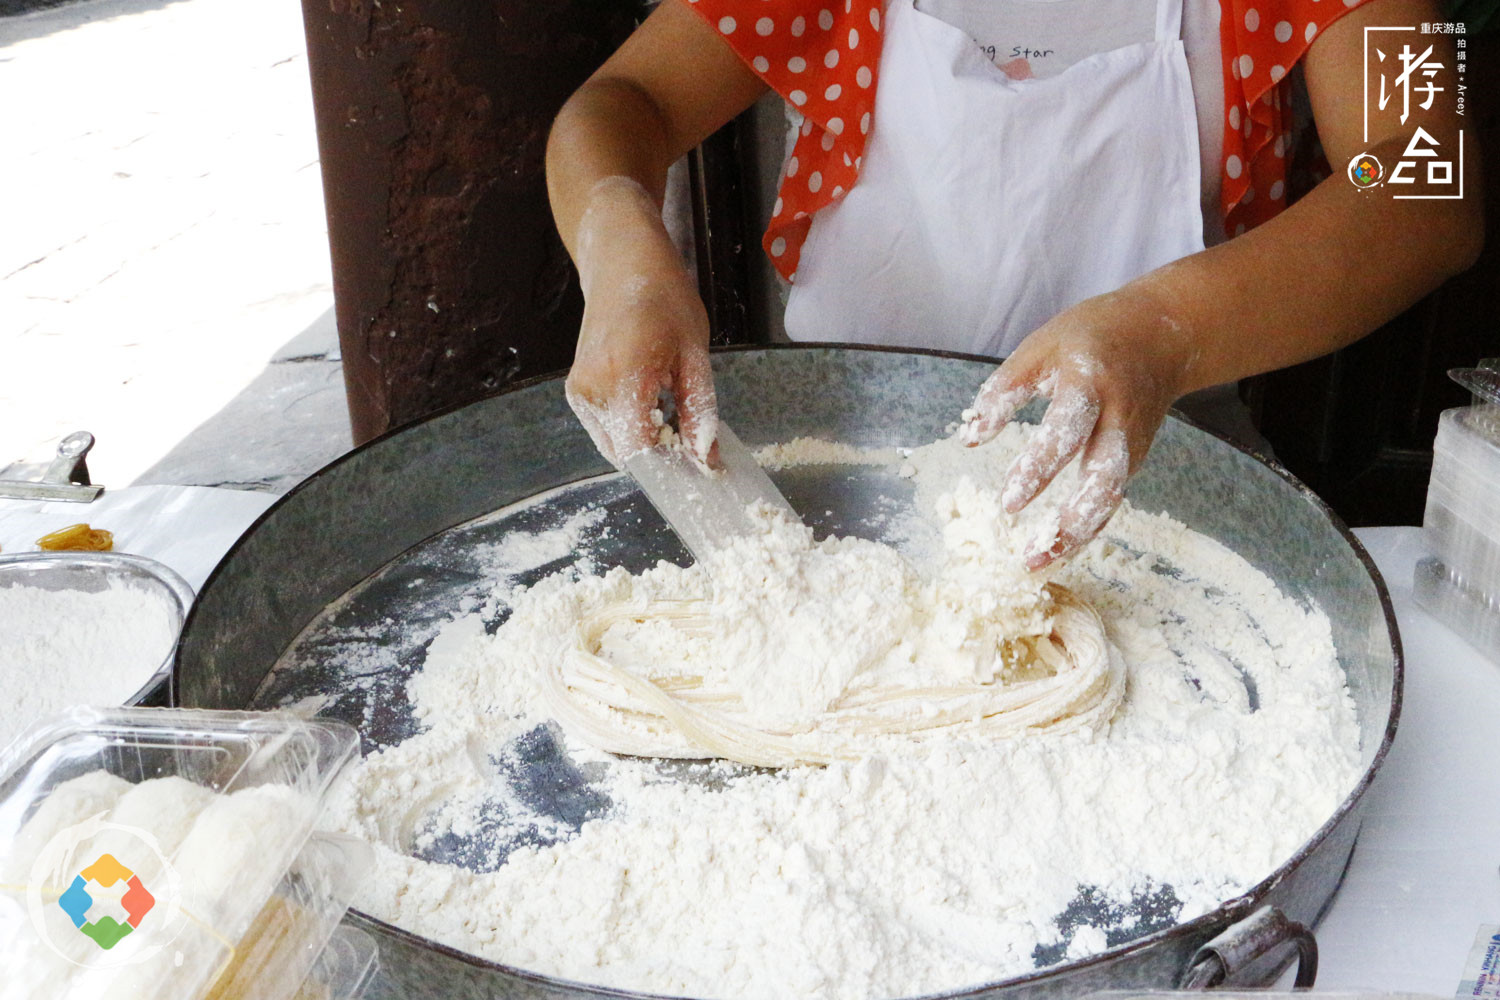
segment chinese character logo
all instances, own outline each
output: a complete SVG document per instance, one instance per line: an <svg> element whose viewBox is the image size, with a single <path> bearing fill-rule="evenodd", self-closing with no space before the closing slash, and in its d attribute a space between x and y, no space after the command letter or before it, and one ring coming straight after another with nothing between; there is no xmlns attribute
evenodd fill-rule
<svg viewBox="0 0 1500 1000"><path fill-rule="evenodd" d="M1432 58L1433 46L1429 45L1422 53L1414 55L1409 44L1403 44L1399 57L1401 69L1395 80L1395 87L1400 89L1402 102L1399 120L1404 126L1410 114L1411 94L1414 89L1426 98L1418 105L1424 110L1430 109L1435 95L1445 89L1434 84L1433 80L1444 65ZM1380 73L1379 110L1385 111L1393 95L1387 93L1385 72ZM1414 88L1411 81L1415 73L1427 79ZM1386 60L1386 53L1377 47L1378 61L1382 63Z"/></svg>
<svg viewBox="0 0 1500 1000"><path fill-rule="evenodd" d="M1369 153L1361 153L1352 158L1348 167L1348 177L1358 188L1370 188L1379 184L1384 176L1384 168L1378 159Z"/></svg>
<svg viewBox="0 0 1500 1000"><path fill-rule="evenodd" d="M155 905L155 899L131 870L106 853L75 876L70 886L58 899L58 904L78 929L106 951L111 949L140 925L143 918ZM123 882L125 891L117 898L127 917L122 923L110 915L102 915L92 921L86 918L96 902L86 887L92 882L105 890Z"/></svg>
<svg viewBox="0 0 1500 1000"><path fill-rule="evenodd" d="M1384 165L1365 152L1354 158L1348 166L1348 177L1357 188L1366 189L1383 186L1396 200L1463 199L1464 129L1457 129L1455 144L1442 130L1430 131L1436 111L1461 123L1465 108L1466 39L1458 37L1450 50L1446 40L1429 44L1421 36L1464 34L1463 23L1423 23L1419 34L1416 25L1364 27L1364 142L1373 146L1371 118L1377 119L1376 131L1391 140L1399 135L1408 142L1399 156L1390 152ZM1441 53L1451 51L1457 59L1451 68Z"/></svg>
<svg viewBox="0 0 1500 1000"><path fill-rule="evenodd" d="M1423 128L1417 127L1390 178L1392 184L1414 184L1416 179L1413 175L1420 158L1428 158L1421 161L1427 163L1426 180L1429 185L1449 185L1453 183L1453 164L1451 160L1439 158L1438 141Z"/></svg>

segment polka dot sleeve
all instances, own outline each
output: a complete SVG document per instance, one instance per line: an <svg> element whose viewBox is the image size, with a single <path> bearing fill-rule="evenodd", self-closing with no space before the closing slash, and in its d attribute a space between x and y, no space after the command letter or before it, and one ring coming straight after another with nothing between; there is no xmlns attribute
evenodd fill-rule
<svg viewBox="0 0 1500 1000"><path fill-rule="evenodd" d="M1367 0L1221 0L1220 30L1224 77L1226 126L1224 135L1222 201L1226 233L1234 237L1266 221L1285 208L1288 157L1292 119L1288 73L1305 54L1318 35L1341 16Z"/></svg>
<svg viewBox="0 0 1500 1000"><path fill-rule="evenodd" d="M876 0L680 0L716 30L749 67L805 117L786 165L763 245L778 273L793 281L801 248L815 211L841 198L854 184L870 129L881 42L881 3Z"/></svg>

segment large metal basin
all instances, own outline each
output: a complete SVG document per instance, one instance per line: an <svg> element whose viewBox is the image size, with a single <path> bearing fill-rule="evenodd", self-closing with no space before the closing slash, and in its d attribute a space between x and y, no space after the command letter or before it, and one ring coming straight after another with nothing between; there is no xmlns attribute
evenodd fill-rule
<svg viewBox="0 0 1500 1000"><path fill-rule="evenodd" d="M177 705L231 709L255 704L269 672L309 624L385 566L451 528L538 494L610 472L565 404L560 376L534 381L381 437L327 467L280 500L234 546L204 586L182 635L173 678ZM1334 894L1354 848L1365 792L1393 738L1401 695L1401 653L1387 593L1366 553L1326 506L1285 472L1175 416L1167 421L1128 495L1143 510L1162 510L1241 553L1294 597L1316 603L1327 612L1360 720L1364 774L1345 801L1294 857L1247 893L1188 923L1152 928L1098 956L947 996L1072 997L1103 987L1176 987L1200 946L1266 904L1293 920L1313 925ZM751 447L806 435L870 445L922 445L943 434L992 368L993 360L925 352L822 346L721 351L714 358L723 415ZM355 912L350 918L377 937L386 973L408 998L635 996L552 979L459 953ZM1289 953L1284 949L1245 973L1262 982Z"/></svg>

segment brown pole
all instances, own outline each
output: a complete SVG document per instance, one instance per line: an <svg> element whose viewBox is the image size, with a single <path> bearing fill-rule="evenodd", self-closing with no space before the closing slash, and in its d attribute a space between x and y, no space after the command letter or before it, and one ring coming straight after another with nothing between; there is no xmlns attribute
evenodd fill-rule
<svg viewBox="0 0 1500 1000"><path fill-rule="evenodd" d="M545 192L544 149L550 123L567 96L627 37L642 9L626 0L303 0L331 252L336 312L354 437L357 444L445 406L490 394L511 382L569 364L583 306L576 276L554 228Z"/></svg>

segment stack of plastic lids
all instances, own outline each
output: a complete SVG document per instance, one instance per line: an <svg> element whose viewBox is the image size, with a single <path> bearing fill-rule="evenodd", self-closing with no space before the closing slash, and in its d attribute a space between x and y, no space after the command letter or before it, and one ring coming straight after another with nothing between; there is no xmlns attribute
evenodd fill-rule
<svg viewBox="0 0 1500 1000"><path fill-rule="evenodd" d="M357 733L345 726L278 714L139 709L76 709L35 727L9 746L0 762L0 1000L116 1000L345 1000L359 996L375 970L375 947L368 935L340 924L355 887L371 863L368 845L358 839L314 831L331 784L357 751Z"/></svg>
<svg viewBox="0 0 1500 1000"><path fill-rule="evenodd" d="M1418 603L1459 632L1486 655L1500 656L1500 359L1490 359L1474 369L1457 369L1449 374L1474 393L1473 405L1441 413L1424 519L1425 543L1432 556L1417 563L1413 590Z"/></svg>

